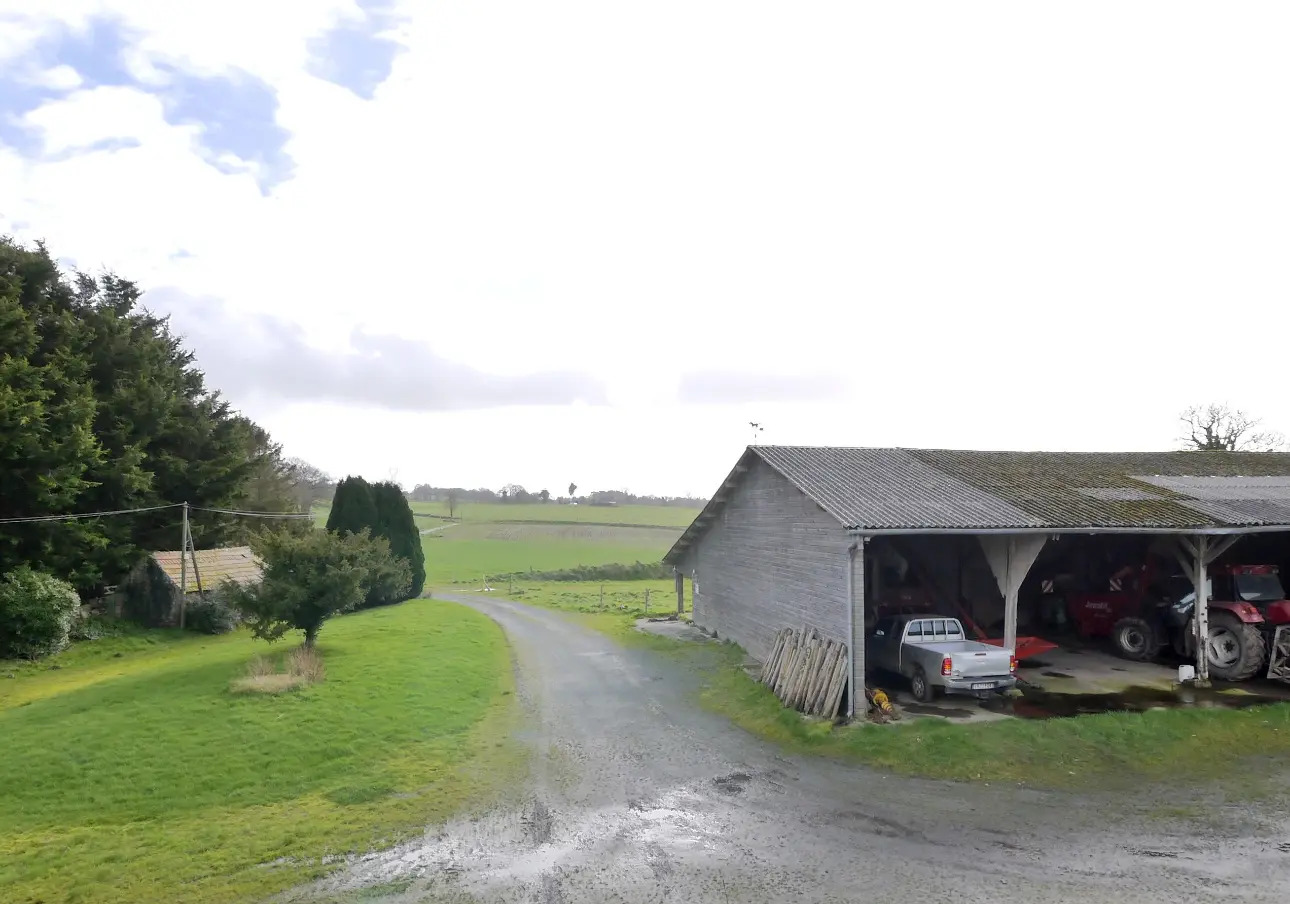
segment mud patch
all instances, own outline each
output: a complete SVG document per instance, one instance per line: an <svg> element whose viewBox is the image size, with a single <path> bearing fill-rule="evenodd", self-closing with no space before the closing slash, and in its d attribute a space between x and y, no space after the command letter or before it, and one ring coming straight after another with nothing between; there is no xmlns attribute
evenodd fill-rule
<svg viewBox="0 0 1290 904"><path fill-rule="evenodd" d="M1040 674L1045 677L1069 679L1075 677L1067 673L1056 671L1045 671Z"/></svg>
<svg viewBox="0 0 1290 904"><path fill-rule="evenodd" d="M718 777L713 779L713 785L720 791L727 794L738 794L743 792L751 778L748 773L740 772L732 772L727 775Z"/></svg>
<svg viewBox="0 0 1290 904"><path fill-rule="evenodd" d="M926 716L937 716L949 719L970 719L973 714L971 710L963 708L914 703L910 704L901 703L901 711L911 714Z"/></svg>
<svg viewBox="0 0 1290 904"><path fill-rule="evenodd" d="M1141 713L1153 709L1205 708L1238 709L1282 702L1278 698L1251 694L1231 695L1218 690L1181 687L1173 690L1134 685L1116 693L1090 694L1071 694L1046 691L1033 685L1027 685L1022 689L1023 697L1012 702L1012 713L1020 718L1045 719L1111 712L1126 712Z"/></svg>

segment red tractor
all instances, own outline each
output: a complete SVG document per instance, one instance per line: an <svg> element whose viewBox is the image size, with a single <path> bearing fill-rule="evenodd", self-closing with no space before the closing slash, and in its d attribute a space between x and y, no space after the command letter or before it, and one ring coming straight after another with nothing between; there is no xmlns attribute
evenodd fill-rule
<svg viewBox="0 0 1290 904"><path fill-rule="evenodd" d="M1189 578L1179 575L1157 580L1152 563L1135 570L1124 570L1112 578L1112 587L1120 587L1107 593L1069 594L1066 608L1078 634L1085 638L1110 637L1114 650L1124 658L1142 661L1154 659L1167 646L1180 656L1190 658L1195 655L1194 622L1195 591ZM1224 680L1241 681L1256 675L1266 664L1268 646L1277 625L1290 623L1290 608L1276 567L1267 565L1226 565L1211 567L1207 654L1210 676Z"/></svg>

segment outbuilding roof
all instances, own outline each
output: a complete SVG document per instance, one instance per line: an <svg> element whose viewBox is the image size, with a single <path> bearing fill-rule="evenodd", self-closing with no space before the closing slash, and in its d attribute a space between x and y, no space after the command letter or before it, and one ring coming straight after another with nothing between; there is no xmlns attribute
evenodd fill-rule
<svg viewBox="0 0 1290 904"><path fill-rule="evenodd" d="M1290 454L1241 452L1076 453L774 446L750 446L716 495L664 559L672 563L702 534L747 470L759 459L769 465L847 529L862 532L1080 531L1115 530L1172 533L1216 533L1247 529L1290 528Z"/></svg>
<svg viewBox="0 0 1290 904"><path fill-rule="evenodd" d="M192 554L188 555L187 580L187 591L194 592L198 589L196 575L200 575L201 587L206 590L214 590L227 579L240 584L257 583L262 579L263 565L248 546L196 550L197 574L194 574ZM178 586L182 578L181 551L158 551L150 554L165 574Z"/></svg>

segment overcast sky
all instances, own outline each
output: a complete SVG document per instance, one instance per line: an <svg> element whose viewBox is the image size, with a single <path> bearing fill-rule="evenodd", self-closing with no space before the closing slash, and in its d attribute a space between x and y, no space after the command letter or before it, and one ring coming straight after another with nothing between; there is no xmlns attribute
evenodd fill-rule
<svg viewBox="0 0 1290 904"><path fill-rule="evenodd" d="M925 3L545 0L432 2L301 0L158 3L151 0L0 0L0 233L45 240L70 267L113 270L142 284L150 307L171 315L215 385L295 454L330 471L444 485L610 488L710 494L761 421L763 442L1087 450L1144 450L1176 446L1178 410L1194 402L1226 400L1290 431L1287 346L1290 232L1290 4L1246 2Z"/></svg>

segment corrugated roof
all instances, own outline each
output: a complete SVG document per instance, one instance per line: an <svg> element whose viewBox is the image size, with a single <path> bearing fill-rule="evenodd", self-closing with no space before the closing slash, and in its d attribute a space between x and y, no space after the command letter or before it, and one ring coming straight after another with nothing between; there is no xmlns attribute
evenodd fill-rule
<svg viewBox="0 0 1290 904"><path fill-rule="evenodd" d="M197 570L200 575L202 589L214 590L227 579L240 584L255 583L262 579L262 564L248 546L200 550L196 551ZM178 586L181 580L181 551L157 551L151 555L166 575ZM189 592L197 591L197 582L190 553L187 569L187 588Z"/></svg>
<svg viewBox="0 0 1290 904"><path fill-rule="evenodd" d="M1290 526L1290 454L1226 452L1101 453L1001 452L873 448L751 446L714 498L664 559L673 562L705 529L745 471L759 458L777 471L846 528L862 531L1009 530L1172 530Z"/></svg>

